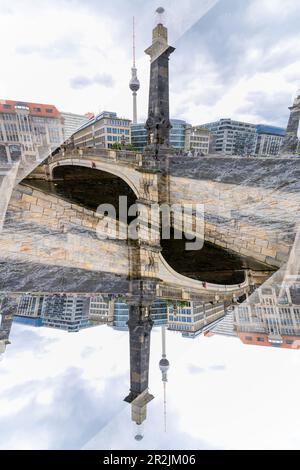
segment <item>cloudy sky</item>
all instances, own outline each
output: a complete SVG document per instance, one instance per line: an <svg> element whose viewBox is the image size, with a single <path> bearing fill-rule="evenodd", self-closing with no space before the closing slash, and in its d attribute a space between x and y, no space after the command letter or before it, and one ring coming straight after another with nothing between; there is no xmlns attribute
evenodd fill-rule
<svg viewBox="0 0 300 470"><path fill-rule="evenodd" d="M193 0L181 2L173 0L110 0L17 0L0 0L0 45L2 66L0 80L1 98L53 103L61 110L82 113L89 111L97 112L103 109L113 110L123 116L131 117L131 97L128 85L131 63L131 53L132 15L136 16L137 65L141 88L138 95L138 114L140 120L145 120L147 109L149 62L143 51L150 44L151 30L155 21L154 11L160 4L167 9L166 21L169 28L169 41L177 48L170 61L171 77L171 115L198 124L222 117L231 117L256 122L265 122L285 126L288 115L287 108L300 85L300 63L299 44L300 4L298 0Z"/></svg>
<svg viewBox="0 0 300 470"><path fill-rule="evenodd" d="M167 331L167 355L170 362L167 387L167 433L164 432L163 409L163 388L158 363L161 357L161 333L159 328L153 329L151 340L150 392L156 397L148 404L147 419L144 425L144 440L139 443L134 440L135 426L131 421L129 405L123 401L129 390L129 348L128 333L117 331L105 326L96 327L73 334L51 329L14 325L10 338L11 342L0 365L0 449L132 449L136 448L159 449L289 449L300 448L299 426L300 420L299 391L300 381L299 373L300 361L299 351L243 345L238 339L215 336L211 338L199 337L195 340L185 339L178 333Z"/></svg>

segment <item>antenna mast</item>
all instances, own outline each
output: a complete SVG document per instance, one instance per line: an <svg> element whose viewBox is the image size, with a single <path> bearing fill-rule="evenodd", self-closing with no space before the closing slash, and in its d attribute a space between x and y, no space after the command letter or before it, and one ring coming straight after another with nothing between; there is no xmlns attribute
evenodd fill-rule
<svg viewBox="0 0 300 470"><path fill-rule="evenodd" d="M136 60L135 55L135 18L133 15L133 67L135 68L136 63L135 58Z"/></svg>
<svg viewBox="0 0 300 470"><path fill-rule="evenodd" d="M131 69L131 79L129 83L129 86L132 92L133 96L133 119L132 123L135 124L137 123L137 91L138 91L140 87L140 83L137 77L136 60L135 39L135 17L133 17L133 65Z"/></svg>

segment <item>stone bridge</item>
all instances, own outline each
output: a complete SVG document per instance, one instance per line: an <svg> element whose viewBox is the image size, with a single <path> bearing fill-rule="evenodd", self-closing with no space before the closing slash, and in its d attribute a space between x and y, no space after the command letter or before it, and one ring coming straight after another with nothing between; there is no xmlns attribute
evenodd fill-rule
<svg viewBox="0 0 300 470"><path fill-rule="evenodd" d="M99 240L96 235L100 220L97 213L52 194L29 186L36 178L52 182L57 167L82 167L111 174L125 181L134 193L138 201L147 207L152 203L188 204L203 203L205 207L205 239L214 244L250 257L275 268L282 266L287 259L292 245L298 223L299 203L298 189L299 161L292 158L262 159L226 158L212 156L199 159L184 159L171 153L158 161L145 154L123 151L86 149L64 149L49 158L32 173L26 184L18 185L13 192L8 208L5 225L1 235L2 261L29 262L38 263L48 266L61 266L128 277L131 272L130 260L136 247L131 247L122 240ZM239 297L249 289L249 279L238 285L219 285L200 282L183 276L170 267L157 248L160 242L158 233L156 241L142 240L138 248L140 264L139 276L160 279L157 289L160 296L172 295L182 299L200 296L210 299Z"/></svg>
<svg viewBox="0 0 300 470"><path fill-rule="evenodd" d="M39 169L38 177L53 179L53 170L59 166L67 165L87 167L113 174L124 180L134 192L138 200L144 201L173 204L203 204L205 213L205 240L221 247L255 259L272 267L279 268L286 262L292 246L299 222L300 192L300 159L296 157L252 158L211 156L199 158L178 157L170 152L157 162L142 153L105 150L79 149L80 150L63 151L49 159L46 165ZM38 176L33 173L32 177Z"/></svg>
<svg viewBox="0 0 300 470"><path fill-rule="evenodd" d="M34 288L32 284L28 284L28 270L18 275L23 280L18 284L15 274L7 267L11 264L18 263L35 266L36 272L40 272L40 279L54 275L54 268L73 269L81 270L83 278L89 278L89 273L103 273L128 279L133 274L141 278L158 279L157 288L157 296L187 300L192 298L196 299L217 301L221 299L233 300L248 292L248 279L237 285L220 285L200 282L183 276L170 267L157 248L158 240L151 244L144 240L136 246L130 246L126 241L118 239L99 239L97 235L101 221L97 213L52 194L22 184L17 186L12 195L6 216L6 220L0 238L2 250L2 278L7 280L5 290L9 290L9 278L16 286L17 292L36 291L48 291L47 287ZM80 152L80 159L77 153L66 153L50 158L48 162L35 173L32 178L43 175L47 179L51 178L55 167L65 165L88 166L94 169L109 172L123 179L134 191L139 201L147 197L149 203L149 192L153 201L158 200L158 173L148 170L142 174L139 155L130 154L129 165L125 160L121 166L118 158L124 159L124 155L108 151L101 155ZM49 290L57 291L69 288L56 285ZM138 251L138 266L132 267L132 262L136 257L136 251ZM146 179L149 186L148 193L143 192ZM93 290L86 287L87 291Z"/></svg>

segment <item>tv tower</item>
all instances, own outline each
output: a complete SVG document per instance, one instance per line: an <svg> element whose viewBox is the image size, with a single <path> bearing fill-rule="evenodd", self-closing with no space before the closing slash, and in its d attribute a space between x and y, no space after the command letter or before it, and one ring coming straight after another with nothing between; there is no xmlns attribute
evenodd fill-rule
<svg viewBox="0 0 300 470"><path fill-rule="evenodd" d="M133 16L133 67L131 68L132 74L131 81L130 79L129 86L132 91L133 99L133 124L137 124L137 91L138 91L140 87L140 83L137 77L137 72L135 60L135 19Z"/></svg>
<svg viewBox="0 0 300 470"><path fill-rule="evenodd" d="M162 378L164 393L164 430L166 433L167 429L167 413L166 409L167 403L166 389L166 385L168 380L167 375L170 365L166 355L166 327L164 324L162 327L162 357L160 361L159 362L159 366L160 370L162 373Z"/></svg>

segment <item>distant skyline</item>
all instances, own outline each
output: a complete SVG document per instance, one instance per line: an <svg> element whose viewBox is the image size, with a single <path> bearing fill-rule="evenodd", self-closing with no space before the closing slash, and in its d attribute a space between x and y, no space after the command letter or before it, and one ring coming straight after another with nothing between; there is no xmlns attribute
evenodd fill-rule
<svg viewBox="0 0 300 470"><path fill-rule="evenodd" d="M300 5L298 0L218 0L188 0L179 3L174 0L157 1L149 0L113 0L109 2L90 0L54 0L50 3L33 0L0 0L0 32L2 68L0 80L1 98L54 104L62 111L84 114L89 111L96 113L104 109L115 111L122 117L132 117L132 98L128 84L130 79L132 62L132 15L136 17L136 42L138 75L141 85L138 95L138 121L144 121L147 113L149 70L149 60L143 51L151 44L151 31L155 23L154 10L160 5L166 8L166 24L169 29L169 43L177 48L170 61L170 110L172 118L185 119L193 125L228 117L256 123L266 123L285 127L293 97L300 86L300 56L298 51L300 15Z"/></svg>

